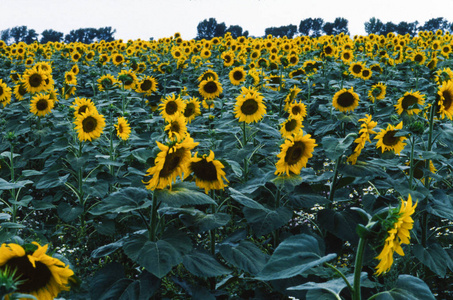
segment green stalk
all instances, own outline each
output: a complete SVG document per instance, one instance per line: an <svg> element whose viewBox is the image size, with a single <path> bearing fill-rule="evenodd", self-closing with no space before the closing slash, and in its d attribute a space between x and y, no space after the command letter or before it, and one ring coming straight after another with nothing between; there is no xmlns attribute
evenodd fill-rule
<svg viewBox="0 0 453 300"><path fill-rule="evenodd" d="M152 204L151 223L151 228L149 236L151 241L154 242L156 241L156 232L157 216L158 218L157 211L157 199L155 196L154 191L152 194Z"/></svg>
<svg viewBox="0 0 453 300"><path fill-rule="evenodd" d="M343 280L347 286L352 296L354 293L354 288L352 287L347 279L343 273L334 266L328 263L323 263L328 267L329 267L335 271Z"/></svg>
<svg viewBox="0 0 453 300"><path fill-rule="evenodd" d="M361 290L360 286L361 282L361 273L363 262L363 256L365 248L367 241L365 238L360 238L358 246L358 248L355 261L354 278L353 288L354 292L353 295L353 300L361 300Z"/></svg>
<svg viewBox="0 0 453 300"><path fill-rule="evenodd" d="M411 135L411 140L410 138L411 144L410 162L410 171L409 186L410 190L413 190L413 186L414 168L414 153L415 143L415 139L414 135Z"/></svg>
<svg viewBox="0 0 453 300"><path fill-rule="evenodd" d="M15 181L14 159L14 147L13 143L10 143L10 166L11 182L14 183ZM11 190L11 194L13 201L14 201L12 215L13 213L13 222L16 222L17 205L16 204L16 192L15 188L12 188Z"/></svg>
<svg viewBox="0 0 453 300"><path fill-rule="evenodd" d="M334 174L330 188L329 198L329 202L328 207L330 208L332 204L334 197L334 195L338 178L338 168L341 162L342 156L341 154L341 156L337 158L334 169Z"/></svg>

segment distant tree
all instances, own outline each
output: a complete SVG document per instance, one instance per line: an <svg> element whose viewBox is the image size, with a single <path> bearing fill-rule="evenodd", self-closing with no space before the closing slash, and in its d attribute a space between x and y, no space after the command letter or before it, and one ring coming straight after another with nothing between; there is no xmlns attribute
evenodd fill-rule
<svg viewBox="0 0 453 300"><path fill-rule="evenodd" d="M319 37L321 35L323 24L324 26L324 20L321 18L317 18L311 19L313 18L308 18L301 21L299 25L299 32L303 35L315 37Z"/></svg>
<svg viewBox="0 0 453 300"><path fill-rule="evenodd" d="M79 42L87 44L93 43L95 38L97 37L97 29L93 28L82 28L75 30L71 30L69 34L65 35L65 42L69 43L74 42Z"/></svg>
<svg viewBox="0 0 453 300"><path fill-rule="evenodd" d="M444 32L450 30L451 28L451 26L447 20L442 17L438 17L440 18L433 18L425 22L423 26L420 26L419 30L422 31L430 31L434 32L438 30L439 29L443 30Z"/></svg>
<svg viewBox="0 0 453 300"><path fill-rule="evenodd" d="M385 27L384 23L380 20L375 18L376 17L372 17L369 21L364 23L366 33L369 34L373 34L380 35L384 33Z"/></svg>
<svg viewBox="0 0 453 300"><path fill-rule="evenodd" d="M199 23L197 27L197 39L211 39L214 37L219 37L223 36L226 32L226 27L225 23L222 23L218 24L215 18L209 18L209 20L206 19L200 22Z"/></svg>
<svg viewBox="0 0 453 300"><path fill-rule="evenodd" d="M28 44L30 44L37 40L38 34L34 29L28 29L27 26L16 26L18 27L14 27L9 30L9 37L12 38L14 43L24 42Z"/></svg>
<svg viewBox="0 0 453 300"><path fill-rule="evenodd" d="M108 26L110 27L102 27L98 29L97 28L96 37L97 41L99 41L103 40L107 42L113 41L114 39L114 34L116 31L114 28L112 31L112 27Z"/></svg>
<svg viewBox="0 0 453 300"><path fill-rule="evenodd" d="M327 35L332 35L334 30L334 24L331 22L326 22L323 26L322 28L323 32Z"/></svg>
<svg viewBox="0 0 453 300"><path fill-rule="evenodd" d="M392 22L389 22L385 23L383 30L381 34L386 35L391 32L397 32L397 28L398 26Z"/></svg>
<svg viewBox="0 0 453 300"><path fill-rule="evenodd" d="M285 36L290 39L294 37L294 36L297 32L297 26L295 25L285 25L287 26L274 27L266 28L265 31L265 35L269 35L269 34L275 37L283 37Z"/></svg>
<svg viewBox="0 0 453 300"><path fill-rule="evenodd" d="M38 36L39 34L33 29L29 29L23 41L28 44L34 43L33 42L38 40Z"/></svg>
<svg viewBox="0 0 453 300"><path fill-rule="evenodd" d="M6 43L8 44L11 37L10 34L10 29L5 29L0 32L0 40L2 40Z"/></svg>
<svg viewBox="0 0 453 300"><path fill-rule="evenodd" d="M418 21L413 22L411 23L405 22L403 21L398 24L396 28L396 32L401 35L409 34L412 36L416 35L417 31L418 23Z"/></svg>
<svg viewBox="0 0 453 300"><path fill-rule="evenodd" d="M227 27L226 26L224 22L217 24L215 31L215 37L223 37L225 35Z"/></svg>
<svg viewBox="0 0 453 300"><path fill-rule="evenodd" d="M64 34L61 32L56 31L51 29L47 29L42 32L41 35L40 43L55 42L61 42L63 38Z"/></svg>
<svg viewBox="0 0 453 300"><path fill-rule="evenodd" d="M349 34L348 25L348 20L344 18L339 17L335 19L333 23L331 22L326 22L322 27L322 29L326 35L336 35L341 33L348 34Z"/></svg>
<svg viewBox="0 0 453 300"><path fill-rule="evenodd" d="M226 32L230 32L232 37L235 38L239 37L240 36L244 36L243 30L241 26L237 25L230 25L226 31Z"/></svg>

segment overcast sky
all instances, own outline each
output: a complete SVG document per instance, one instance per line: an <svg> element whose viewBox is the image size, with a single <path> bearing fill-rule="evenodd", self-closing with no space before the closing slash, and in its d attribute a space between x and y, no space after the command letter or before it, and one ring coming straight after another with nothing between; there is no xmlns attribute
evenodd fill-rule
<svg viewBox="0 0 453 300"><path fill-rule="evenodd" d="M385 23L389 21L396 23L403 21L411 22L418 21L422 24L432 18L443 17L453 23L453 0L420 1L414 0L383 0L377 1L353 0L191 0L0 0L0 30L24 25L40 33L46 29L53 29L67 34L72 29L91 27L96 28L110 26L116 30L115 38L124 40L141 38L147 40L151 37L158 38L171 36L179 31L184 39L191 39L196 36L198 23L213 16L219 23L223 22L227 25L239 25L253 36L263 36L265 28L293 24L298 26L302 19L321 17L326 22L333 22L336 17L342 17L348 19L350 35L360 34L365 36L364 23L372 17L376 17Z"/></svg>

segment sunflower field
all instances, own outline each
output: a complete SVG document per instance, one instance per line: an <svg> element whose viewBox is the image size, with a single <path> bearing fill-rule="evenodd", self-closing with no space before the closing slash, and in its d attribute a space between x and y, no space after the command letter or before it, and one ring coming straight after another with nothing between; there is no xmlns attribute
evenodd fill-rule
<svg viewBox="0 0 453 300"><path fill-rule="evenodd" d="M330 299L452 299L453 243L453 154L453 36L440 30L410 35L333 36L282 38L225 37L208 40L184 40L179 34L154 41L134 40L92 43L7 44L0 40L0 292L2 299Z"/></svg>

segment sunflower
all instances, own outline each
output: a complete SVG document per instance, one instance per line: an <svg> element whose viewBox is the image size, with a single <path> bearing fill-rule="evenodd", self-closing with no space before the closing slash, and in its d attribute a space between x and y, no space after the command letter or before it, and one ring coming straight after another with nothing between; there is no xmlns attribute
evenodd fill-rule
<svg viewBox="0 0 453 300"><path fill-rule="evenodd" d="M400 115L404 112L403 111L407 113L409 115L418 114L421 110L417 107L424 105L424 99L425 95L421 94L420 93L419 91L413 92L412 93L412 89L410 92L406 92L403 97L399 98L396 105L394 105L398 114ZM410 108L414 105L416 105L416 107L414 108Z"/></svg>
<svg viewBox="0 0 453 300"><path fill-rule="evenodd" d="M16 84L13 91L16 99L20 101L24 99L24 97L27 93L27 92L23 84L21 83L17 84Z"/></svg>
<svg viewBox="0 0 453 300"><path fill-rule="evenodd" d="M11 102L11 100L12 92L10 87L8 87L6 83L5 84L1 78L0 80L0 103L2 103L4 107Z"/></svg>
<svg viewBox="0 0 453 300"><path fill-rule="evenodd" d="M90 99L85 98L81 98L77 97L78 98L75 98L72 106L71 106L74 110L74 118L76 118L83 113L87 112L89 110L93 110L97 111L96 107L92 100Z"/></svg>
<svg viewBox="0 0 453 300"><path fill-rule="evenodd" d="M393 263L393 257L395 252L404 257L404 253L401 244L410 244L410 231L413 227L414 222L411 216L415 212L415 208L418 206L416 202L413 206L411 196L409 193L407 202L401 199L401 204L399 210L390 210L390 216L386 219L391 223L387 225L387 235L382 250L376 259L380 260L379 264L376 267L375 275L381 275L389 271Z"/></svg>
<svg viewBox="0 0 453 300"><path fill-rule="evenodd" d="M191 158L191 150L197 146L197 145L189 135L183 141L174 143L169 146L156 142L160 150L161 150L154 161L154 166L148 169L145 176L153 176L150 180L142 183L146 183L146 188L150 190L163 189L170 185L170 189L173 182L175 182L178 175L183 181L189 174L189 166Z"/></svg>
<svg viewBox="0 0 453 300"><path fill-rule="evenodd" d="M294 86L294 87L290 89L290 90L284 101L285 103L285 104L284 108L287 112L291 104L296 98L299 92L302 90L295 85Z"/></svg>
<svg viewBox="0 0 453 300"><path fill-rule="evenodd" d="M194 97L184 101L186 105L184 110L183 114L186 119L188 123L192 123L191 122L196 116L201 115L200 107L200 103L196 97Z"/></svg>
<svg viewBox="0 0 453 300"><path fill-rule="evenodd" d="M245 81L246 76L246 72L244 71L243 67L235 67L229 72L229 76L230 82L234 85L239 85L244 81Z"/></svg>
<svg viewBox="0 0 453 300"><path fill-rule="evenodd" d="M50 113L54 106L54 101L50 99L50 98L49 94L47 94L39 93L34 96L30 102L30 112L39 117L45 116L46 115Z"/></svg>
<svg viewBox="0 0 453 300"><path fill-rule="evenodd" d="M157 80L152 76L145 76L142 80L137 83L136 87L136 91L140 93L142 93L148 96L157 91L158 83L157 85Z"/></svg>
<svg viewBox="0 0 453 300"><path fill-rule="evenodd" d="M366 117L358 120L359 122L363 122L360 127L362 128L359 131L360 136L354 140L354 151L347 159L347 161L354 165L355 163L356 165L357 160L367 141L371 143L370 135L373 134L378 134L373 129L377 126L377 122L373 121L372 120L372 116L367 114Z"/></svg>
<svg viewBox="0 0 453 300"><path fill-rule="evenodd" d="M314 149L317 145L315 140L311 138L311 134L304 135L302 129L295 135L293 135L286 139L284 143L280 146L281 150L277 156L279 159L276 165L276 170L274 174L279 175L285 174L290 177L291 173L298 175L300 173L302 168L306 167L308 159L312 157Z"/></svg>
<svg viewBox="0 0 453 300"><path fill-rule="evenodd" d="M426 55L422 52L418 50L417 50L413 52L412 53L409 58L410 58L410 60L420 65L423 65L426 60Z"/></svg>
<svg viewBox="0 0 453 300"><path fill-rule="evenodd" d="M348 64L352 62L354 58L354 56L353 51L349 49L346 49L342 51L340 57L342 61L346 64Z"/></svg>
<svg viewBox="0 0 453 300"><path fill-rule="evenodd" d="M118 117L117 122L117 124L114 124L115 128L116 128L117 136L123 140L127 140L129 138L131 131L130 125L129 124L127 120L123 117Z"/></svg>
<svg viewBox="0 0 453 300"><path fill-rule="evenodd" d="M65 73L65 84L72 85L77 85L77 80L76 75L71 71L69 71Z"/></svg>
<svg viewBox="0 0 453 300"><path fill-rule="evenodd" d="M48 62L39 62L33 67L38 70L42 70L43 72L47 74L51 74L52 72L52 67L50 63Z"/></svg>
<svg viewBox="0 0 453 300"><path fill-rule="evenodd" d="M202 157L198 157L198 153L196 153L191 159L189 166L189 172L194 174L196 185L201 188L204 188L206 194L211 190L215 190L224 189L225 186L224 179L227 183L228 181L225 176L224 165L219 161L214 159L214 153L211 149L209 156L203 155Z"/></svg>
<svg viewBox="0 0 453 300"><path fill-rule="evenodd" d="M117 81L112 74L107 74L102 76L98 79L97 78L99 92L100 91L104 91L113 88L117 83Z"/></svg>
<svg viewBox="0 0 453 300"><path fill-rule="evenodd" d="M397 155L403 150L405 145L404 140L408 138L403 136L399 136L395 137L397 132L402 129L403 123L404 122L400 122L397 126L393 126L389 123L386 129L383 129L373 138L378 140L376 147L377 148L381 147L382 152L393 150Z"/></svg>
<svg viewBox="0 0 453 300"><path fill-rule="evenodd" d="M76 91L76 87L74 86L70 86L72 87L65 86L67 87L63 87L61 92L62 94L63 96L64 94L65 99L69 99L69 97L74 95Z"/></svg>
<svg viewBox="0 0 453 300"><path fill-rule="evenodd" d="M453 98L453 80L451 80L447 82L443 82L443 83L439 88L437 93L439 97L438 103L439 109L439 113L443 119L446 115L448 119L452 120L453 114L453 104L452 106Z"/></svg>
<svg viewBox="0 0 453 300"><path fill-rule="evenodd" d="M241 94L236 98L236 102L234 110L235 114L235 117L239 119L239 122L247 122L245 123L257 122L263 118L264 114L266 114L266 108L263 102L264 97L256 90L252 88L241 87Z"/></svg>
<svg viewBox="0 0 453 300"><path fill-rule="evenodd" d="M291 116L300 116L302 120L306 117L307 113L306 105L304 103L295 101L289 105L288 111Z"/></svg>
<svg viewBox="0 0 453 300"><path fill-rule="evenodd" d="M18 286L17 292L29 294L34 296L38 299L54 299L62 291L68 291L70 288L69 284L70 278L74 273L70 268L61 261L46 254L49 245L41 246L35 242L25 248L17 244L12 243L6 244L2 244L0 248L0 269L4 270L7 268L11 270L16 270L14 278L22 282Z"/></svg>
<svg viewBox="0 0 453 300"><path fill-rule="evenodd" d="M71 68L71 70L70 70L74 75L78 75L80 70L77 64L74 64Z"/></svg>
<svg viewBox="0 0 453 300"><path fill-rule="evenodd" d="M444 68L436 71L435 74L434 79L435 77L435 82L439 85L441 85L444 81L448 81L453 80L453 71L449 68Z"/></svg>
<svg viewBox="0 0 453 300"><path fill-rule="evenodd" d="M216 81L218 81L219 78L218 74L214 71L210 69L209 69L205 71L197 78L198 82L200 82L208 79L211 78Z"/></svg>
<svg viewBox="0 0 453 300"><path fill-rule="evenodd" d="M353 87L349 89L344 88L336 93L335 94L332 101L333 107L342 112L354 111L357 107L359 103L359 95L357 94L353 91Z"/></svg>
<svg viewBox="0 0 453 300"><path fill-rule="evenodd" d="M386 86L385 84L380 82L370 87L372 88L368 91L368 98L374 103L375 100L381 100L385 98L386 92Z"/></svg>
<svg viewBox="0 0 453 300"><path fill-rule="evenodd" d="M285 81L283 77L283 75L270 75L266 77L267 85L265 86L272 90L276 91L280 91L281 88L284 87L284 83Z"/></svg>
<svg viewBox="0 0 453 300"><path fill-rule="evenodd" d="M294 116L290 115L287 120L280 124L281 127L280 132L283 138L289 138L291 135L296 134L303 128L302 122L302 118L298 115Z"/></svg>
<svg viewBox="0 0 453 300"><path fill-rule="evenodd" d="M125 62L124 56L123 55L119 53L114 53L116 54L113 54L111 59L114 65L118 66Z"/></svg>
<svg viewBox="0 0 453 300"><path fill-rule="evenodd" d="M289 76L292 80L293 78L302 77L305 73L305 72L303 68L299 68L299 69L294 70L289 73Z"/></svg>
<svg viewBox="0 0 453 300"><path fill-rule="evenodd" d="M361 77L362 68L363 69L365 68L365 64L362 62L355 62L350 64L349 70L352 75L356 77Z"/></svg>
<svg viewBox="0 0 453 300"><path fill-rule="evenodd" d="M118 75L118 81L122 83L125 90L126 89L133 89L138 80L136 74L131 70L122 70Z"/></svg>
<svg viewBox="0 0 453 300"><path fill-rule="evenodd" d="M168 124L166 125L164 130L168 133L168 136L170 140L175 141L180 141L184 139L187 134L187 128L186 123L187 125L184 115L183 115L179 113L173 115L166 120Z"/></svg>
<svg viewBox="0 0 453 300"><path fill-rule="evenodd" d="M372 70L368 68L363 68L361 72L361 73L360 77L365 80L367 80L371 78L372 74Z"/></svg>
<svg viewBox="0 0 453 300"><path fill-rule="evenodd" d="M180 97L178 94L177 98L174 93L172 93L165 98L159 106L160 113L165 120L169 120L174 115L183 113L186 105Z"/></svg>
<svg viewBox="0 0 453 300"><path fill-rule="evenodd" d="M102 133L105 126L105 120L104 116L99 114L96 110L87 110L86 112L79 114L74 122L75 126L75 129L78 133L78 137L80 141L84 141L88 140L90 141L99 138Z"/></svg>
<svg viewBox="0 0 453 300"><path fill-rule="evenodd" d="M42 91L45 90L46 86L46 81L48 77L48 75L41 70L31 69L26 69L22 77L22 82L24 86L28 93L37 93Z"/></svg>
<svg viewBox="0 0 453 300"><path fill-rule="evenodd" d="M16 84L20 82L21 80L21 75L15 70L11 70L10 75L11 80Z"/></svg>
<svg viewBox="0 0 453 300"><path fill-rule="evenodd" d="M206 99L213 99L220 96L220 95L223 91L222 85L221 85L219 81L213 79L213 78L209 77L209 78L200 82L199 87L199 92L202 97Z"/></svg>

